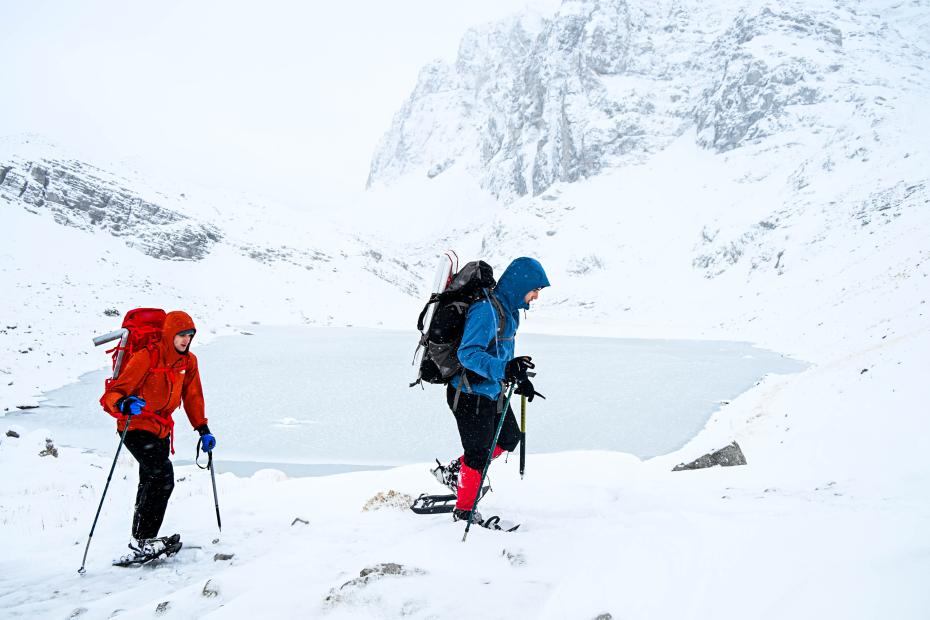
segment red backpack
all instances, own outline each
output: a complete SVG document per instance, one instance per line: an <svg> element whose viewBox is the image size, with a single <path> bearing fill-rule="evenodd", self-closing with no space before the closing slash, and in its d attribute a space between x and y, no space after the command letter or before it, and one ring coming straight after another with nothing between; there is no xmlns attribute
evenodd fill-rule
<svg viewBox="0 0 930 620"><path fill-rule="evenodd" d="M158 367L160 355L158 346L162 338L162 332L166 315L165 310L153 308L139 308L128 311L125 316L121 329L94 340L97 345L119 338L118 345L106 352L112 355L113 375L105 380L105 392L119 375L123 362L135 353L143 349L149 350L150 364L145 376L152 372L164 372L169 374L169 380L173 380L172 376L185 368L162 368ZM103 397L100 403L103 407Z"/></svg>
<svg viewBox="0 0 930 620"><path fill-rule="evenodd" d="M122 336L116 347L105 352L112 355L113 376L106 380L106 389L118 377L123 361L136 352L142 349L149 349L153 355L153 367L157 361L157 346L161 340L163 327L166 316L165 310L153 308L139 308L128 311L125 316L122 325L122 329L115 333L122 332Z"/></svg>

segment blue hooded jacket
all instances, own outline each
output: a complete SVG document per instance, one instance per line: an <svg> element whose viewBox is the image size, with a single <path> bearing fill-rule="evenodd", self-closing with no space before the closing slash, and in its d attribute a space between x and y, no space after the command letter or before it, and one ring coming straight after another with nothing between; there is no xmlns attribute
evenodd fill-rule
<svg viewBox="0 0 930 620"><path fill-rule="evenodd" d="M484 299L473 304L469 309L461 342L457 352L458 359L465 368L479 374L488 380L460 386L466 393L469 386L473 392L494 400L499 396L507 362L514 358L515 336L520 323L519 310L530 308L524 300L526 295L534 289L548 287L550 283L540 263L533 258L521 257L512 261L498 281L497 285L491 293L500 303L504 311L504 329L501 337L497 337L498 324L498 314L489 300ZM457 389L462 381L461 375L456 375L450 382Z"/></svg>

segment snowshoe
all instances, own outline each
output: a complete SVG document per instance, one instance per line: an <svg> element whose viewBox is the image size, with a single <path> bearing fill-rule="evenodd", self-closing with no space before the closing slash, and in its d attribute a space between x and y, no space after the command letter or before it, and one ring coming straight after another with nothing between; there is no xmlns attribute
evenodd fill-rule
<svg viewBox="0 0 930 620"><path fill-rule="evenodd" d="M479 512L475 511L472 517L472 523L491 530L512 532L517 530L521 525L503 520L498 516L492 516L485 519ZM473 512L459 509L453 509L453 521L467 521Z"/></svg>
<svg viewBox="0 0 930 620"><path fill-rule="evenodd" d="M171 536L140 540L133 540L128 546L131 552L114 561L112 565L122 567L141 566L163 557L169 557L177 553L183 547L178 533Z"/></svg>
<svg viewBox="0 0 930 620"><path fill-rule="evenodd" d="M454 494L448 494L432 495L424 493L419 496L410 507L413 512L419 514L438 514L451 513L455 508L455 503L458 497ZM484 486L481 492L479 499L483 497L490 490L490 486Z"/></svg>

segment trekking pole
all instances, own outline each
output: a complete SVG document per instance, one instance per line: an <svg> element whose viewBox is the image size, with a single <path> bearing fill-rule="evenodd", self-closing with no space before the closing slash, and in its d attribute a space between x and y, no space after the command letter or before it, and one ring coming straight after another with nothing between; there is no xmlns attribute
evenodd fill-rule
<svg viewBox="0 0 930 620"><path fill-rule="evenodd" d="M195 464L201 469L210 469L212 486L214 496L216 513L218 528L221 533L221 520L218 502L218 497L216 488L214 467L213 462L212 450L207 452L208 456L208 463L206 467L200 466L198 460L201 452L202 438L198 439L196 451Z"/></svg>
<svg viewBox="0 0 930 620"><path fill-rule="evenodd" d="M473 521L474 515L477 509L478 502L480 498L480 493L490 465L492 460L493 453L496 446L507 413L509 409L509 405L515 386L511 386L502 410L500 419L490 447L487 461L483 469L480 481L478 487L478 491L472 508L470 512L469 517L462 540L464 543Z"/></svg>
<svg viewBox="0 0 930 620"><path fill-rule="evenodd" d="M526 396L521 396L521 435L520 450L519 471L521 479L522 480L524 476L526 456L526 411L527 401Z"/></svg>
<svg viewBox="0 0 930 620"><path fill-rule="evenodd" d="M208 464L209 469L210 469L212 485L215 502L215 506L218 528L221 533L221 520L218 502L218 498L215 479L215 472L213 464L212 450L207 454L209 455Z"/></svg>
<svg viewBox="0 0 930 620"><path fill-rule="evenodd" d="M124 430L121 435L120 440L106 483L89 535L81 566L77 572L82 575L86 572L85 567L86 559L91 541L99 516L112 476L121 448L124 443L125 438L130 426L131 418L127 420Z"/></svg>

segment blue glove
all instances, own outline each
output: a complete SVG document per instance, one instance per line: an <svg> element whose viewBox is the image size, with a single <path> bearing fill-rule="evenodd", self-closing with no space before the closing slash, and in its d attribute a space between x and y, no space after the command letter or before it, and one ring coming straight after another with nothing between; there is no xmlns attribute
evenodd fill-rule
<svg viewBox="0 0 930 620"><path fill-rule="evenodd" d="M205 424L196 428L201 437L201 448L203 452L210 452L216 447L216 439L210 432L209 427Z"/></svg>
<svg viewBox="0 0 930 620"><path fill-rule="evenodd" d="M136 396L129 396L121 399L116 403L119 409L124 415L131 416L137 415L141 413L146 404L145 400Z"/></svg>

